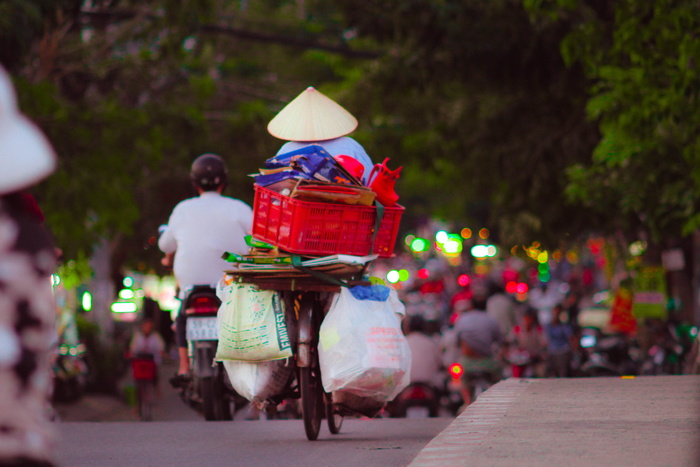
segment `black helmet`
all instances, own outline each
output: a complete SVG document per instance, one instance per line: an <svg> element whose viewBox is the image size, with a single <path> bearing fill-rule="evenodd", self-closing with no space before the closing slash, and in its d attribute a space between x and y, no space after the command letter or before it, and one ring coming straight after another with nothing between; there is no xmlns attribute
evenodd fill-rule
<svg viewBox="0 0 700 467"><path fill-rule="evenodd" d="M204 154L196 158L191 167L190 177L194 185L205 191L214 191L221 186L225 186L227 182L227 169L224 160L219 156L215 154Z"/></svg>

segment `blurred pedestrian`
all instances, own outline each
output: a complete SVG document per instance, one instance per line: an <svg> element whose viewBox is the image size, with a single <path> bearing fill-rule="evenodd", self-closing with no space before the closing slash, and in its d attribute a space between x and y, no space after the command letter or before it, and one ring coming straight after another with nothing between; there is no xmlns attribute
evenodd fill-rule
<svg viewBox="0 0 700 467"><path fill-rule="evenodd" d="M426 333L426 320L420 315L410 316L408 323L408 333L406 337L411 353L411 383L423 383L428 384L437 389L441 388L443 382L442 365L442 354L439 343Z"/></svg>
<svg viewBox="0 0 700 467"><path fill-rule="evenodd" d="M571 291L566 296L563 303L564 309L567 315L567 321L572 327L575 334L578 330L578 317L580 310L580 299L579 295L575 292Z"/></svg>
<svg viewBox="0 0 700 467"><path fill-rule="evenodd" d="M572 341L574 335L573 330L571 325L562 321L563 305L559 304L554 307L551 323L545 326L545 332L547 343L548 376L561 377L567 377L569 374L569 369L572 356L572 350L573 346Z"/></svg>
<svg viewBox="0 0 700 467"><path fill-rule="evenodd" d="M440 344L443 354L443 367L448 368L453 364L461 361L461 350L458 341L458 333L455 324L461 315L473 309L470 292L469 298L457 299L451 306L451 316L448 325L443 330L440 340Z"/></svg>
<svg viewBox="0 0 700 467"><path fill-rule="evenodd" d="M461 314L457 319L454 326L462 356L462 365L464 372L462 377L463 385L463 399L466 406L472 402L474 376L487 373L490 377L490 383L494 384L502 378L502 369L499 359L500 346L502 342L502 337L498 323L486 313L486 291L481 292L475 289L471 302L474 308Z"/></svg>
<svg viewBox="0 0 700 467"><path fill-rule="evenodd" d="M50 279L56 263L56 253L50 236L42 224L43 216L32 198L22 191L35 184L54 171L56 162L52 148L37 128L18 111L13 87L9 76L0 66L0 197L0 466L51 466L54 435L48 416L48 397L52 380L50 367L51 345L56 341L55 308Z"/></svg>
<svg viewBox="0 0 700 467"><path fill-rule="evenodd" d="M561 302L562 296L554 285L550 282L541 282L530 291L528 301L530 306L537 310L539 323L543 325L550 323L552 316L554 306Z"/></svg>
<svg viewBox="0 0 700 467"><path fill-rule="evenodd" d="M545 362L546 348L547 343L544 331L538 320L538 314L536 310L530 307L525 310L522 320L522 324L514 327L508 339L513 352L519 354L527 363L524 376L544 377L546 372ZM513 368L513 372L514 376L520 376L522 369Z"/></svg>
<svg viewBox="0 0 700 467"><path fill-rule="evenodd" d="M508 335L517 323L515 303L511 297L507 295L503 287L496 283L490 284L490 294L487 300L486 307L486 312L498 322L502 335Z"/></svg>

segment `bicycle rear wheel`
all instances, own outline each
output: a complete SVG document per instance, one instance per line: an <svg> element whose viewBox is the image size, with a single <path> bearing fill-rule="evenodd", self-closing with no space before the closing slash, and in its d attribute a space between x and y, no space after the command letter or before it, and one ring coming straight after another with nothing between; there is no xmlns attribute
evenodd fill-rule
<svg viewBox="0 0 700 467"><path fill-rule="evenodd" d="M140 421L152 421L152 411L154 395L154 385L153 381L145 380L139 380L137 383L137 393Z"/></svg>
<svg viewBox="0 0 700 467"><path fill-rule="evenodd" d="M339 434L344 419L343 415L337 414L334 410L332 398L332 394L326 394L326 414L329 430L331 434Z"/></svg>
<svg viewBox="0 0 700 467"><path fill-rule="evenodd" d="M300 378L300 387L302 407L302 413L306 435L308 440L317 440L324 412L323 391L318 373L311 368L299 368Z"/></svg>

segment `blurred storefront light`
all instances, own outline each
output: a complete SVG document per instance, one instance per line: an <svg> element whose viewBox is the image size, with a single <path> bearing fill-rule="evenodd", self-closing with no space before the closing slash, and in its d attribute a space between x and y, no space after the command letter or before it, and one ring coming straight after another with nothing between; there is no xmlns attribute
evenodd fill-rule
<svg viewBox="0 0 700 467"><path fill-rule="evenodd" d="M85 291L87 292L84 292L81 298L81 305L84 311L88 312L92 310L92 295L89 291Z"/></svg>
<svg viewBox="0 0 700 467"><path fill-rule="evenodd" d="M392 283L396 283L399 282L400 278L400 274L398 270L392 270L388 272L387 273L386 278L388 282Z"/></svg>

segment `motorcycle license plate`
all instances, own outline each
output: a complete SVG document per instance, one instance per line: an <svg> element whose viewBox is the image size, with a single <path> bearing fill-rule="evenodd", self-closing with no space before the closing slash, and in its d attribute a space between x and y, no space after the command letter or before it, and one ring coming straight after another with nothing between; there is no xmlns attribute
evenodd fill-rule
<svg viewBox="0 0 700 467"><path fill-rule="evenodd" d="M200 318L188 317L186 321L186 336L187 340L218 340L217 326L217 317L202 317Z"/></svg>

